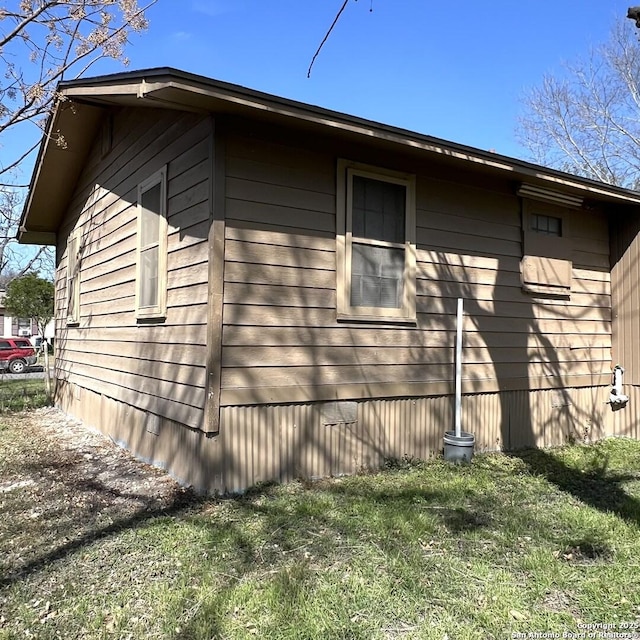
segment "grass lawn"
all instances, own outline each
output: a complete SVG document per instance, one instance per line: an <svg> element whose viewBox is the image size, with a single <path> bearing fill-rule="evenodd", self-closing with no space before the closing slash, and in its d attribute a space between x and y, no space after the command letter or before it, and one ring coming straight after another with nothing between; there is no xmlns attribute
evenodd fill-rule
<svg viewBox="0 0 640 640"><path fill-rule="evenodd" d="M46 406L48 403L45 388L45 384L44 379L29 379L25 378L9 379L0 373L0 413L16 411L21 411Z"/></svg>
<svg viewBox="0 0 640 640"><path fill-rule="evenodd" d="M640 443L624 440L516 455L477 455L470 467L455 467L438 460L422 463L395 463L382 473L308 483L261 487L236 500L181 498L161 509L147 507L120 515L113 507L89 509L69 484L62 507L53 485L39 488L40 505L33 505L34 486L15 486L18 476L36 468L56 446L43 440L35 447L33 429L24 429L16 418L0 418L0 638L153 638L186 639L237 638L357 639L400 638L468 639L529 637L530 632L565 637L604 637L603 633L640 633ZM51 478L70 472L69 462L53 470ZM611 625L607 631L587 625ZM47 511L47 500L59 507Z"/></svg>

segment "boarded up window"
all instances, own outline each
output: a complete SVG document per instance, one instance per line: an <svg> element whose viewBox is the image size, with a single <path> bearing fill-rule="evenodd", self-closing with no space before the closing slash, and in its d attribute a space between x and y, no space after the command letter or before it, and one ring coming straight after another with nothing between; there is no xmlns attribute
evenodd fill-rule
<svg viewBox="0 0 640 640"><path fill-rule="evenodd" d="M81 230L76 230L69 235L67 247L67 324L78 324L80 319L80 252Z"/></svg>
<svg viewBox="0 0 640 640"><path fill-rule="evenodd" d="M539 296L570 297L572 278L572 245L567 233L566 208L559 204L523 199L523 257L521 263L521 275L523 290Z"/></svg>
<svg viewBox="0 0 640 640"><path fill-rule="evenodd" d="M338 211L338 278L337 282L338 317L351 318L415 320L415 176L343 161L338 164L339 182L337 207Z"/></svg>
<svg viewBox="0 0 640 640"><path fill-rule="evenodd" d="M138 246L136 284L136 317L141 318L160 318L166 315L166 268L167 238L166 203L166 170L164 168L139 186L138 195Z"/></svg>
<svg viewBox="0 0 640 640"><path fill-rule="evenodd" d="M569 295L571 289L572 271L572 262L565 260L559 260L538 256L527 256L522 257L521 270L522 280L524 289L534 293L557 295Z"/></svg>

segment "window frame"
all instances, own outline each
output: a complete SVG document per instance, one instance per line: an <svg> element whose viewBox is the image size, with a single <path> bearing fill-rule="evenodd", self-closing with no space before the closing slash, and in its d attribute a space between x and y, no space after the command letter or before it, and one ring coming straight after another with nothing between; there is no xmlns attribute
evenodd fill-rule
<svg viewBox="0 0 640 640"><path fill-rule="evenodd" d="M69 235L67 245L67 267L66 296L67 318L67 326L73 326L78 325L80 321L80 240L82 236L81 229L74 229ZM70 296L71 290L73 293L73 301Z"/></svg>
<svg viewBox="0 0 640 640"><path fill-rule="evenodd" d="M553 237L563 237L563 231L562 226L563 220L561 216L554 216L542 213L538 213L533 210L529 215L530 231L543 235ZM551 221L557 222L557 232L550 229L550 225ZM544 228L541 224L544 220L546 228Z"/></svg>
<svg viewBox="0 0 640 640"><path fill-rule="evenodd" d="M167 170L166 165L138 185L137 194L137 230L136 253L135 315L138 320L155 319L165 319L167 310L167 237L168 233L167 210ZM156 242L142 246L142 221L143 217L142 198L145 193L160 184L160 207L158 223L158 237ZM157 304L142 306L142 256L144 252L156 246L158 250Z"/></svg>
<svg viewBox="0 0 640 640"><path fill-rule="evenodd" d="M339 159L337 165L337 232L336 236L337 270L337 320L382 321L416 323L416 181L415 174L401 172L343 159ZM402 304L400 308L351 306L352 264L352 251L354 242L358 244L391 248L402 248L404 252L403 287ZM404 242L400 243L353 237L353 176L358 176L405 187L405 225Z"/></svg>

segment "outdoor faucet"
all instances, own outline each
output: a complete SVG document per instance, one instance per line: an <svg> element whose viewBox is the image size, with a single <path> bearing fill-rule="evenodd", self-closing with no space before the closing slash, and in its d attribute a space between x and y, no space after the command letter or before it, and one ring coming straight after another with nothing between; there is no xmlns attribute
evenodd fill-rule
<svg viewBox="0 0 640 640"><path fill-rule="evenodd" d="M624 368L619 365L615 365L613 372L613 385L610 393L610 397L608 402L613 407L620 407L625 405L629 401L629 397L623 394L623 380Z"/></svg>

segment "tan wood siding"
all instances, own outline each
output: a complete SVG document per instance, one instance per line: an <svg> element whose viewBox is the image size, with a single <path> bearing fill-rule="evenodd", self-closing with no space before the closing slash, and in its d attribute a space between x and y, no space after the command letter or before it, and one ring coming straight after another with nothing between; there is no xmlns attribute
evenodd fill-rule
<svg viewBox="0 0 640 640"><path fill-rule="evenodd" d="M406 158L385 156L383 167L417 173L417 322L415 326L336 321L335 164L338 156L371 163L368 153L329 142L305 141L305 148L296 140L253 129L250 136L239 127L227 137L226 248L223 327L222 404L326 398L334 388L369 388L373 394L424 383L448 383L452 380L456 298L465 298L465 362L462 375L468 385L518 389L560 387L569 383L584 385L599 384L610 374L611 312L607 218L598 212L566 210L573 267L572 295L566 300L532 296L521 289L522 232L520 202L511 183L460 175L425 165L414 165Z"/></svg>
<svg viewBox="0 0 640 640"><path fill-rule="evenodd" d="M158 110L124 110L116 113L114 119L114 143L111 153L101 159L98 147L78 183L72 204L63 226L65 230L81 228L80 322L78 328L66 326L65 293L66 254L64 245L58 246L57 295L58 376L62 379L195 428L202 428L205 391L207 283L209 211L209 120L203 116ZM135 321L137 184L166 164L167 168L168 271L167 276L167 313L163 322L146 324Z"/></svg>
<svg viewBox="0 0 640 640"><path fill-rule="evenodd" d="M619 364L625 368L624 383L640 386L640 288L638 284L640 280L640 213L630 210L626 215L621 215L612 220L611 255L611 272L614 340L613 351L614 364Z"/></svg>
<svg viewBox="0 0 640 640"><path fill-rule="evenodd" d="M149 414L112 398L62 383L63 408L93 426L99 426L115 440L131 449L140 457L160 465L182 481L201 490L224 492L243 491L259 482L293 480L302 477L335 476L379 467L390 459L414 458L425 459L442 451L444 431L453 425L452 399L446 396L368 400L357 403L355 421L343 424L325 424L322 404L293 404L222 408L220 435L206 438L201 432L182 428L179 420L163 419L155 434L148 431ZM573 441L589 442L614 433L638 438L638 420L633 421L634 429L612 429L621 412L613 415L601 401L600 389L565 388L561 393L553 389L464 395L462 422L476 437L476 451L497 450L504 447L551 446ZM630 407L640 407L640 398L633 396Z"/></svg>

